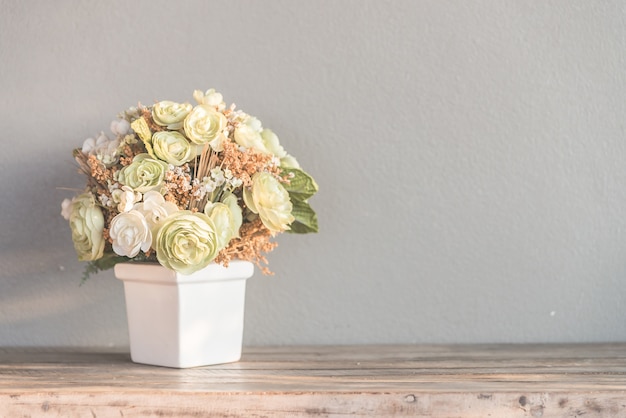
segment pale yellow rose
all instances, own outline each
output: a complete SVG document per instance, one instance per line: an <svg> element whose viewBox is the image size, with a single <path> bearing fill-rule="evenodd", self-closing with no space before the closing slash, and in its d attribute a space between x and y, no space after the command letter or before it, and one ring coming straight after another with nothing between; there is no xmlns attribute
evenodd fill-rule
<svg viewBox="0 0 626 418"><path fill-rule="evenodd" d="M182 128L185 117L189 114L192 109L192 105L188 103L184 103L182 104L170 101L162 101L155 104L152 109L152 116L155 123L160 126L164 126L171 130L177 130Z"/></svg>
<svg viewBox="0 0 626 418"><path fill-rule="evenodd" d="M254 213L258 213L261 220L266 228L273 232L280 232L289 229L289 226L295 219L291 212L293 208L288 192L274 176L266 172L261 172L253 174L252 181L253 183L250 189L244 187L244 200L249 209Z"/></svg>
<svg viewBox="0 0 626 418"><path fill-rule="evenodd" d="M261 133L262 142L264 146L266 153L272 154L278 158L281 159L287 155L286 151L284 149L280 144L277 136L274 132L269 129L263 129Z"/></svg>
<svg viewBox="0 0 626 418"><path fill-rule="evenodd" d="M247 115L245 115L242 121L237 126L234 131L234 138L236 143L242 147L254 149L263 153L269 153L265 147L261 133L263 130L261 122L257 118Z"/></svg>
<svg viewBox="0 0 626 418"><path fill-rule="evenodd" d="M183 274L191 274L209 265L217 255L220 249L216 228L210 217L203 213L194 213L190 211L178 211L159 223L155 246L158 261L165 267Z"/></svg>
<svg viewBox="0 0 626 418"><path fill-rule="evenodd" d="M186 135L190 141L198 145L202 145L209 144L212 149L219 152L223 150L222 144L225 138L225 132L228 121L224 115L211 106L202 104L195 107L184 120L184 130Z"/></svg>
<svg viewBox="0 0 626 418"><path fill-rule="evenodd" d="M151 147L155 156L164 161L175 166L180 166L195 157L195 149L183 135L178 132L172 131L161 131L153 134L151 141Z"/></svg>
<svg viewBox="0 0 626 418"><path fill-rule="evenodd" d="M72 233L72 238L76 252L80 261L90 261L102 258L105 244L103 235L104 221L104 217L100 207L96 205L95 198L91 193L87 192L80 195L73 199L69 221Z"/></svg>
<svg viewBox="0 0 626 418"><path fill-rule="evenodd" d="M118 180L122 185L131 187L134 191L142 193L155 189L161 186L166 172L168 168L168 164L166 162L151 158L149 154L138 154L133 159L132 163L119 171Z"/></svg>

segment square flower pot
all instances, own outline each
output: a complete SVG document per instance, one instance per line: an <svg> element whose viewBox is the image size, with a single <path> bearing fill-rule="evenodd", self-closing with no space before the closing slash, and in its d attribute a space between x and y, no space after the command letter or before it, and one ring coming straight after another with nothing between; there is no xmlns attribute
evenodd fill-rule
<svg viewBox="0 0 626 418"><path fill-rule="evenodd" d="M183 275L155 263L120 263L115 266L115 276L124 282L132 362L176 368L185 368L233 362L241 358L246 280L253 275L254 265L246 261L231 261L228 268L214 263L190 275Z"/></svg>

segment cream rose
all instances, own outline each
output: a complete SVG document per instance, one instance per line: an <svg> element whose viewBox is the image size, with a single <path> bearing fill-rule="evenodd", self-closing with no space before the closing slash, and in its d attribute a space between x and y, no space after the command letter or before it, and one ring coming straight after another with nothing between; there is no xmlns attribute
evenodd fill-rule
<svg viewBox="0 0 626 418"><path fill-rule="evenodd" d="M261 133L263 130L261 122L257 118L247 115L246 115L241 122L234 130L234 139L237 144L246 148L251 148L264 153L268 153L262 140Z"/></svg>
<svg viewBox="0 0 626 418"><path fill-rule="evenodd" d="M254 213L258 213L265 227L274 232L280 232L289 229L289 226L295 219L291 212L293 208L287 191L274 176L265 172L262 172L253 174L252 181L253 183L251 189L244 188L244 200L249 209Z"/></svg>
<svg viewBox="0 0 626 418"><path fill-rule="evenodd" d="M151 145L155 156L164 161L175 166L180 166L195 157L195 151L187 139L180 133L172 131L161 131L153 134L151 141Z"/></svg>
<svg viewBox="0 0 626 418"><path fill-rule="evenodd" d="M178 211L160 222L155 243L157 258L161 265L183 274L190 274L203 268L210 264L217 255L220 249L216 228L213 221L206 214L187 211Z"/></svg>
<svg viewBox="0 0 626 418"><path fill-rule="evenodd" d="M227 119L223 114L210 105L203 104L195 106L184 121L184 130L186 135L190 141L198 145L202 145L209 144L212 149L219 152L223 150L222 144L225 138L224 132L227 127Z"/></svg>
<svg viewBox="0 0 626 418"><path fill-rule="evenodd" d="M166 172L168 168L168 164L162 161L150 157L150 154L138 154L133 158L133 162L129 165L120 170L118 180L122 185L129 186L135 191L142 193L152 190L161 186Z"/></svg>
<svg viewBox="0 0 626 418"><path fill-rule="evenodd" d="M194 99L200 104L210 105L218 110L223 110L225 107L225 102L223 101L223 97L220 93L215 91L215 89L209 89L204 93L199 90L195 90L193 94Z"/></svg>
<svg viewBox="0 0 626 418"><path fill-rule="evenodd" d="M73 199L69 221L72 233L72 238L76 252L80 261L87 261L96 260L102 257L105 243L103 235L104 219L101 209L96 204L94 196L88 192L80 195Z"/></svg>
<svg viewBox="0 0 626 418"><path fill-rule="evenodd" d="M295 168L299 170L300 166L297 160L292 156L288 154L286 155L280 159L280 165L281 167L290 168Z"/></svg>
<svg viewBox="0 0 626 418"><path fill-rule="evenodd" d="M262 142L267 153L272 154L278 158L281 159L287 155L286 151L284 149L280 144L277 136L274 132L269 129L262 129L261 136Z"/></svg>
<svg viewBox="0 0 626 418"><path fill-rule="evenodd" d="M118 255L132 258L138 254L140 250L146 252L150 249L152 242L152 234L147 222L143 214L135 210L121 213L115 216L111 222L109 233L112 240L113 251Z"/></svg>
<svg viewBox="0 0 626 418"><path fill-rule="evenodd" d="M112 192L113 201L118 204L117 209L121 212L126 212L131 210L136 202L140 201L142 197L140 193L134 191L129 187L123 185L121 189L117 189Z"/></svg>
<svg viewBox="0 0 626 418"><path fill-rule="evenodd" d="M192 109L192 105L188 103L182 104L170 101L162 101L155 104L152 109L152 115L154 122L160 126L164 126L171 130L177 130L182 128L185 117L189 114Z"/></svg>

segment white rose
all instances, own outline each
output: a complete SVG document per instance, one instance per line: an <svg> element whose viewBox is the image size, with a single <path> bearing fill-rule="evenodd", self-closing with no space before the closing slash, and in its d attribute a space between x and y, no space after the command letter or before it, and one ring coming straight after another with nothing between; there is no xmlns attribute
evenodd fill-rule
<svg viewBox="0 0 626 418"><path fill-rule="evenodd" d="M86 139L83 144L82 149L83 154L91 156L95 156L107 166L111 166L112 164L116 163L119 156L118 153L119 141L116 139L110 140L102 131L97 139L91 138Z"/></svg>
<svg viewBox="0 0 626 418"><path fill-rule="evenodd" d="M133 209L142 213L151 229L154 229L159 222L171 214L179 210L177 206L173 202L165 201L164 197L157 191L149 191L143 195L143 202L135 204Z"/></svg>
<svg viewBox="0 0 626 418"><path fill-rule="evenodd" d="M214 89L209 89L204 93L199 90L195 90L193 94L194 99L200 104L209 105L216 108L217 110L221 110L225 109L225 103L223 100L223 96Z"/></svg>
<svg viewBox="0 0 626 418"><path fill-rule="evenodd" d="M133 191L133 189L127 186L122 186L122 189L117 189L112 192L113 201L119 205L117 207L120 212L126 212L130 211L135 203L140 201L142 197L141 193Z"/></svg>
<svg viewBox="0 0 626 418"><path fill-rule="evenodd" d="M145 252L149 250L152 243L152 233L143 214L135 210L121 213L115 216L111 222L109 233L113 243L113 251L120 256L135 257L141 250Z"/></svg>

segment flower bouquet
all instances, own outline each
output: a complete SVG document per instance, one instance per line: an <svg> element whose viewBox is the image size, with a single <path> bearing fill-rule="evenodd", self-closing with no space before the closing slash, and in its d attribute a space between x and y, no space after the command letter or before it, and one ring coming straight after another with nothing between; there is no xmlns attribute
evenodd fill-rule
<svg viewBox="0 0 626 418"><path fill-rule="evenodd" d="M295 233L317 232L317 217L307 200L319 190L317 184L282 147L276 134L263 126L258 119L239 110L233 105L226 107L221 94L212 89L205 92L195 91L193 95L198 105L161 101L151 106L138 105L123 112L111 125L112 136L102 133L96 138L89 138L73 154L81 172L87 176L87 188L75 198L63 200L62 215L69 221L73 241L79 260L88 262L84 277L122 262L157 262L166 268L188 276L214 262L226 266L234 259L254 262L265 274L270 274L264 254L274 249L277 244L270 239L283 231Z"/></svg>

